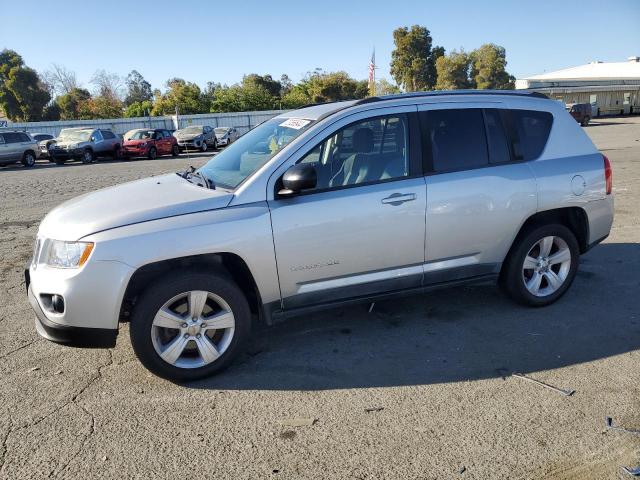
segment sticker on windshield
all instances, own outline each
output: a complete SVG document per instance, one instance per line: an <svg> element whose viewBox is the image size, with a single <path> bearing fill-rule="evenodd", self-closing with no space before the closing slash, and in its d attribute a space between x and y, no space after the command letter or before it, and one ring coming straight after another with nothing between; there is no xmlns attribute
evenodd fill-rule
<svg viewBox="0 0 640 480"><path fill-rule="evenodd" d="M289 118L278 126L290 128L297 130L298 130L304 127L310 123L312 121L299 118Z"/></svg>

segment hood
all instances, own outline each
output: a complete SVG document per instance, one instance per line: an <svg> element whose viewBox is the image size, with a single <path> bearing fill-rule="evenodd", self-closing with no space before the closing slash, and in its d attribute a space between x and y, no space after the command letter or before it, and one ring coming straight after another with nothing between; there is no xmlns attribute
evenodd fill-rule
<svg viewBox="0 0 640 480"><path fill-rule="evenodd" d="M74 241L94 233L122 226L174 216L227 207L232 198L233 194L220 190L213 190L196 186L174 173L131 182L103 189L77 197L62 204L51 211L42 222L39 229L39 236L61 240Z"/></svg>
<svg viewBox="0 0 640 480"><path fill-rule="evenodd" d="M174 137L182 139L192 139L198 137L203 136L203 133L195 133L185 132L175 131L173 135Z"/></svg>
<svg viewBox="0 0 640 480"><path fill-rule="evenodd" d="M129 140L125 140L123 143L124 146L138 145L144 143L153 143L156 141L153 139L131 139Z"/></svg>
<svg viewBox="0 0 640 480"><path fill-rule="evenodd" d="M53 143L57 146L65 148L71 145L83 145L89 143L85 141L80 141L62 140L58 139Z"/></svg>
<svg viewBox="0 0 640 480"><path fill-rule="evenodd" d="M226 132L222 133L215 133L216 138L221 139L222 139L228 136L229 134L229 132Z"/></svg>

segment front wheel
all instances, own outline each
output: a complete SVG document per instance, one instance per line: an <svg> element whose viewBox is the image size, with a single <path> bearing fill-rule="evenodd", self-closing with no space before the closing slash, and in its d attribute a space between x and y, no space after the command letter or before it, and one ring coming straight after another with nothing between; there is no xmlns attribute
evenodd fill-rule
<svg viewBox="0 0 640 480"><path fill-rule="evenodd" d="M130 330L130 336L135 354L145 367L158 376L176 382L190 381L210 376L228 366L241 350L249 337L251 322L250 310L245 296L233 281L224 276L197 272L187 272L180 275L165 277L147 289L141 296L133 313Z"/></svg>
<svg viewBox="0 0 640 480"><path fill-rule="evenodd" d="M589 116L585 116L582 122L582 126L588 126L590 119L590 117Z"/></svg>
<svg viewBox="0 0 640 480"><path fill-rule="evenodd" d="M93 162L95 157L93 151L89 149L88 149L83 152L81 159L83 164L88 164Z"/></svg>
<svg viewBox="0 0 640 480"><path fill-rule="evenodd" d="M208 149L208 145L206 141L203 141L202 145L201 145L200 149L202 152L206 152Z"/></svg>
<svg viewBox="0 0 640 480"><path fill-rule="evenodd" d="M180 152L178 145L173 145L172 150L172 156L174 157L179 156Z"/></svg>
<svg viewBox="0 0 640 480"><path fill-rule="evenodd" d="M36 162L36 159L34 153L30 151L26 151L23 156L22 163L25 167L30 168L34 166Z"/></svg>
<svg viewBox="0 0 640 480"><path fill-rule="evenodd" d="M575 236L567 227L557 224L534 227L518 239L512 248L506 260L501 276L501 285L509 296L516 301L522 304L535 307L548 305L559 299L569 288L575 276L579 261L579 247Z"/></svg>
<svg viewBox="0 0 640 480"><path fill-rule="evenodd" d="M148 155L148 159L152 160L156 159L157 155L157 151L155 147L151 147L149 150Z"/></svg>

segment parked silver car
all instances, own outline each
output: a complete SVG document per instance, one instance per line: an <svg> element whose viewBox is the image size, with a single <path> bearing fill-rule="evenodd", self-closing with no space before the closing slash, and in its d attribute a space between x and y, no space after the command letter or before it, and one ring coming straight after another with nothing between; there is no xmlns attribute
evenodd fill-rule
<svg viewBox="0 0 640 480"><path fill-rule="evenodd" d="M218 147L219 146L226 146L237 140L240 136L238 130L234 127L218 127L214 129Z"/></svg>
<svg viewBox="0 0 640 480"><path fill-rule="evenodd" d="M131 345L141 362L155 374L180 382L210 375L227 366L243 347L255 321L272 322L321 308L474 282L497 281L513 300L535 307L551 304L566 292L576 275L580 255L604 239L612 228L613 210L611 165L561 105L535 93L495 91L461 91L409 94L318 105L284 113L254 128L200 168L128 183L91 193L62 204L47 215L39 227L32 262L25 274L39 334L51 340L64 343L114 345L119 320L130 320Z"/></svg>
<svg viewBox="0 0 640 480"><path fill-rule="evenodd" d="M54 136L50 134L42 133L33 133L29 133L32 138L38 142L38 146L37 157L40 158L49 158L48 152L48 148L51 143L54 143Z"/></svg>
<svg viewBox="0 0 640 480"><path fill-rule="evenodd" d="M49 147L49 155L56 164L63 164L68 160L76 159L80 160L84 163L91 163L99 157L111 156L113 158L119 158L122 145L122 139L110 130L104 129L84 128L80 127L63 129L55 140Z"/></svg>
<svg viewBox="0 0 640 480"><path fill-rule="evenodd" d="M178 145L181 150L190 149L198 149L203 152L208 150L210 148L217 149L218 144L215 133L213 128L209 126L203 126L198 125L194 126L190 126L176 131L172 134L178 141Z"/></svg>
<svg viewBox="0 0 640 480"><path fill-rule="evenodd" d="M0 166L12 164L21 162L26 167L34 167L38 153L38 146L37 141L32 138L28 133L20 131L4 130L0 130Z"/></svg>

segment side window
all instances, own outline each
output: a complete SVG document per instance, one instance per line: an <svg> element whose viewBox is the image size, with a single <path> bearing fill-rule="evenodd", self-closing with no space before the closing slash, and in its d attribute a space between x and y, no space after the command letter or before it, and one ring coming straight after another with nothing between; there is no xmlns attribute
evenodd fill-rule
<svg viewBox="0 0 640 480"><path fill-rule="evenodd" d="M552 114L548 112L527 110L511 110L510 114L515 136L513 143L514 155L516 160L521 160L528 161L533 160L540 156L545 146L549 136L553 120Z"/></svg>
<svg viewBox="0 0 640 480"><path fill-rule="evenodd" d="M103 138L100 132L100 130L95 130L91 136L91 140L95 142L101 141Z"/></svg>
<svg viewBox="0 0 640 480"><path fill-rule="evenodd" d="M307 154L299 163L314 163L318 176L317 189L334 188L409 176L408 123L406 115L393 115L359 121L341 129L326 139Z"/></svg>
<svg viewBox="0 0 640 480"><path fill-rule="evenodd" d="M420 113L420 119L422 134L423 153L431 163L434 172L443 172L468 169L489 165L482 109L446 109L444 110L432 110Z"/></svg>
<svg viewBox="0 0 640 480"><path fill-rule="evenodd" d="M171 133L169 131L165 130L164 131L163 129L162 134L164 138L169 138L171 137Z"/></svg>
<svg viewBox="0 0 640 480"><path fill-rule="evenodd" d="M101 132L105 140L106 139L111 139L115 138L115 136L112 132L107 130L106 130L101 131Z"/></svg>
<svg viewBox="0 0 640 480"><path fill-rule="evenodd" d="M6 143L18 143L22 140L20 140L20 136L18 133L12 132L6 132L8 133L4 133L4 138Z"/></svg>
<svg viewBox="0 0 640 480"><path fill-rule="evenodd" d="M30 142L34 141L29 137L29 135L25 133L21 133L19 134L20 138L20 142Z"/></svg>
<svg viewBox="0 0 640 480"><path fill-rule="evenodd" d="M508 141L504 126L501 118L500 111L495 109L487 109L485 112L485 122L489 152L489 162L492 164L506 163L511 161L511 155Z"/></svg>
<svg viewBox="0 0 640 480"><path fill-rule="evenodd" d="M0 144L4 144L5 142L5 140L3 134L0 134Z"/></svg>

